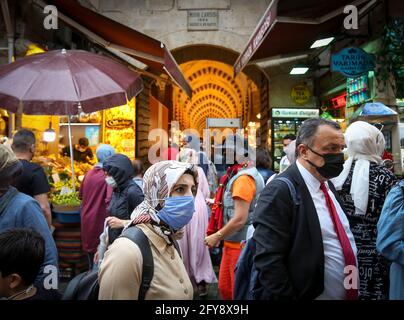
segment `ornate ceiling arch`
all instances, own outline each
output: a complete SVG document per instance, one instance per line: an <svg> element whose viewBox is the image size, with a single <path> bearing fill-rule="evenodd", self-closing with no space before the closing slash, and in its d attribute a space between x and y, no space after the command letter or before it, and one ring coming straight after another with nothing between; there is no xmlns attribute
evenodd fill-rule
<svg viewBox="0 0 404 320"><path fill-rule="evenodd" d="M182 90L175 86L173 92L173 114L176 120L180 121L182 129L192 128L201 132L205 126L206 118L241 118L243 123L248 120L248 110L251 109L249 96L251 92L251 80L243 73L234 78L232 66L221 62L210 60L196 60L181 64L180 66L185 76L191 85L193 92L192 100L190 100Z"/></svg>

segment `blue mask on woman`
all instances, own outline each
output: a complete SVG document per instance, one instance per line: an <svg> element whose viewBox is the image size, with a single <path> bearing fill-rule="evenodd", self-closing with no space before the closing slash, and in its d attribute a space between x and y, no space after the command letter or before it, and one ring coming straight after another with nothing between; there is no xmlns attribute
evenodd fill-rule
<svg viewBox="0 0 404 320"><path fill-rule="evenodd" d="M178 230L185 226L191 220L193 215L195 211L194 196L181 196L179 197L169 197L165 199L165 206L158 213L158 217L174 230Z"/></svg>

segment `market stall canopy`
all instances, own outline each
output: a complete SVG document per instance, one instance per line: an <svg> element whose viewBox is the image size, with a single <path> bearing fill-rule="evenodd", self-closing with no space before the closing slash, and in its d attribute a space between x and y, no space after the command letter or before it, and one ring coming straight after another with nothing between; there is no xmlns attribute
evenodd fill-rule
<svg viewBox="0 0 404 320"><path fill-rule="evenodd" d="M355 1L349 0L302 0L298 1L294 0L273 0L269 5L261 20L252 35L245 48L239 56L234 66L234 72L236 75L251 61L257 61L274 57L282 57L286 55L309 50L314 41L327 35L331 36L337 32L343 25L343 21L345 17L343 10L346 5L353 5L360 6L371 0L359 0Z"/></svg>
<svg viewBox="0 0 404 320"><path fill-rule="evenodd" d="M14 113L21 112L26 114L47 115L71 115L79 113L79 104L84 112L89 113L102 109L124 105L143 89L143 84L140 76L122 64L102 55L79 50L67 50L63 49L32 55L0 67L0 107Z"/></svg>
<svg viewBox="0 0 404 320"><path fill-rule="evenodd" d="M59 12L68 17L66 23L70 24L74 28L78 27L80 31L107 48L111 48L134 57L148 66L155 72L168 74L177 85L185 91L191 99L192 93L192 89L182 73L178 65L168 49L163 43L142 33L117 22L80 5L76 0L35 0L36 3L43 7L45 3L56 6Z"/></svg>
<svg viewBox="0 0 404 320"><path fill-rule="evenodd" d="M387 116L398 116L398 113L393 110L385 105L379 102L372 102L370 103L366 103L363 105L357 110L355 112L352 116L351 119L355 119L361 117L369 117L376 116L374 117Z"/></svg>

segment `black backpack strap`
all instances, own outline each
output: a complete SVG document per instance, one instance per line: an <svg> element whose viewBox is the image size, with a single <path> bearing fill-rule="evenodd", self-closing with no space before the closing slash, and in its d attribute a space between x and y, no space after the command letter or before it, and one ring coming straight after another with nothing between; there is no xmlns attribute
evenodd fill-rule
<svg viewBox="0 0 404 320"><path fill-rule="evenodd" d="M282 181L287 184L288 187L294 204L296 208L298 208L300 203L299 195L294 185L289 179L285 177L281 177L277 176L275 179Z"/></svg>
<svg viewBox="0 0 404 320"><path fill-rule="evenodd" d="M179 255L182 260L182 256L181 251L180 249L177 241L173 239L171 239L173 244Z"/></svg>
<svg viewBox="0 0 404 320"><path fill-rule="evenodd" d="M144 300L146 293L150 287L151 282L153 278L154 270L154 263L151 249L150 244L148 239L141 229L135 226L131 226L122 232L121 237L125 237L129 239L135 243L139 248L142 254L143 260L142 279L139 291L138 300Z"/></svg>

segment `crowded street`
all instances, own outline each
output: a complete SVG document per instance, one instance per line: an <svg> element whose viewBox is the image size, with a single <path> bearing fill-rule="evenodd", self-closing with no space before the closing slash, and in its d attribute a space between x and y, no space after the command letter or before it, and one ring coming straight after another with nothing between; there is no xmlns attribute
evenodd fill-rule
<svg viewBox="0 0 404 320"><path fill-rule="evenodd" d="M7 300L44 300L56 304L66 301L91 300L167 300L177 304L148 305L147 310L156 318L229 315L246 316L257 312L251 300L292 301L381 301L404 300L404 2L400 0L256 0L248 1L173 0L135 1L91 0L1 0L0 37L0 296L1 304Z"/></svg>

